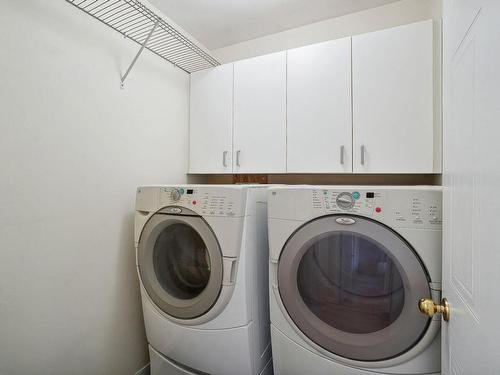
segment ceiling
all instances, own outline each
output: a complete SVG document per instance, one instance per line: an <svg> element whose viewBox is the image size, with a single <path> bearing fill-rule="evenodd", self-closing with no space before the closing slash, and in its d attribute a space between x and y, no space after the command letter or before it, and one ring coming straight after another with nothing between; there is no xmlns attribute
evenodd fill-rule
<svg viewBox="0 0 500 375"><path fill-rule="evenodd" d="M149 0L150 3L211 50L282 31L327 19L387 4L399 0Z"/></svg>

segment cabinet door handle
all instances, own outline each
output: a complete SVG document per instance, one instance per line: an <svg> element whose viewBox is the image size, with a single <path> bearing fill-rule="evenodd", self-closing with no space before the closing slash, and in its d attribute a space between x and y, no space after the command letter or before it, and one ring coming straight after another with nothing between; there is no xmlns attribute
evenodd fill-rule
<svg viewBox="0 0 500 375"><path fill-rule="evenodd" d="M365 165L365 147L363 144L361 147L361 165Z"/></svg>
<svg viewBox="0 0 500 375"><path fill-rule="evenodd" d="M236 153L236 164L239 168L240 164L240 156L241 150L238 150Z"/></svg>
<svg viewBox="0 0 500 375"><path fill-rule="evenodd" d="M223 167L227 167L227 163L226 160L228 152L229 151L223 151Z"/></svg>
<svg viewBox="0 0 500 375"><path fill-rule="evenodd" d="M344 159L345 149L344 145L341 145L340 148L340 164L343 165L344 163Z"/></svg>

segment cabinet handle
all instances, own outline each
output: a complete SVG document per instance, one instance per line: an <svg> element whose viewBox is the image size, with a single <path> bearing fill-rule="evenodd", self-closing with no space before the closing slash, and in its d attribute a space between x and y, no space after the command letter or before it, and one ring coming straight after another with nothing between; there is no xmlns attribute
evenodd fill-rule
<svg viewBox="0 0 500 375"><path fill-rule="evenodd" d="M361 165L365 165L365 147L363 144L361 147Z"/></svg>
<svg viewBox="0 0 500 375"><path fill-rule="evenodd" d="M223 151L223 167L227 167L226 156L227 158L228 151Z"/></svg>
<svg viewBox="0 0 500 375"><path fill-rule="evenodd" d="M241 150L238 150L236 153L236 164L239 168L240 164L240 156Z"/></svg>
<svg viewBox="0 0 500 375"><path fill-rule="evenodd" d="M345 149L344 145L341 145L340 148L340 164L343 165L344 163L344 159Z"/></svg>

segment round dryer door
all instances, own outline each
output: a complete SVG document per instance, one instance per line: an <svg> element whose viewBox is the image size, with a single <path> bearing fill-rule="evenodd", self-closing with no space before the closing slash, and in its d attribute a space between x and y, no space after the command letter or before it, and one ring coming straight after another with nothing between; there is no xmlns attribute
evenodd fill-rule
<svg viewBox="0 0 500 375"><path fill-rule="evenodd" d="M158 213L152 216L145 226L141 235L138 248L138 265L140 277L143 285L153 302L167 314L180 319L191 319L203 315L213 306L219 295L222 285L223 268L221 250L214 234L206 222L200 216L188 215L191 211L184 209L182 215L177 215Z"/></svg>
<svg viewBox="0 0 500 375"><path fill-rule="evenodd" d="M282 301L289 315L300 331L317 344L332 353L349 359L361 361L381 361L398 356L412 348L427 330L430 320L418 311L417 302L423 296L431 297L428 276L419 258L409 244L395 232L381 223L357 216L333 215L319 218L304 225L291 236L284 247L278 264L278 286Z"/></svg>

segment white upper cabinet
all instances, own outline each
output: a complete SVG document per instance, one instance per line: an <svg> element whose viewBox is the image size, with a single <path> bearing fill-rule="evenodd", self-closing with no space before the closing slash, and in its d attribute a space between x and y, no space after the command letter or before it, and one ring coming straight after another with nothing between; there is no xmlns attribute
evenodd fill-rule
<svg viewBox="0 0 500 375"><path fill-rule="evenodd" d="M233 99L233 64L228 64L191 74L190 99L190 126L189 135L190 139L189 162L189 173L232 173L232 153Z"/></svg>
<svg viewBox="0 0 500 375"><path fill-rule="evenodd" d="M280 52L234 63L234 141L233 156L235 173L282 173L286 171L286 52Z"/></svg>
<svg viewBox="0 0 500 375"><path fill-rule="evenodd" d="M433 20L420 22L239 61L191 74L190 146L190 173L318 173L401 174L441 173L441 58L440 31Z"/></svg>
<svg viewBox="0 0 500 375"><path fill-rule="evenodd" d="M290 50L287 53L287 171L293 173L352 173L352 133L351 110L351 38L341 39Z"/></svg>
<svg viewBox="0 0 500 375"><path fill-rule="evenodd" d="M353 172L358 173L440 173L439 120L438 89L439 85L434 86L435 62L433 27L433 21L430 20L352 37L353 117Z"/></svg>

